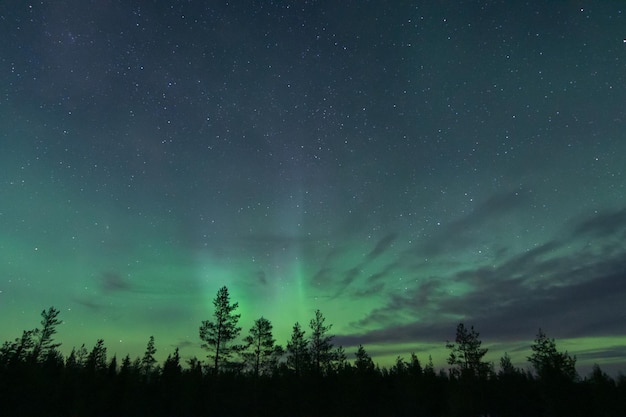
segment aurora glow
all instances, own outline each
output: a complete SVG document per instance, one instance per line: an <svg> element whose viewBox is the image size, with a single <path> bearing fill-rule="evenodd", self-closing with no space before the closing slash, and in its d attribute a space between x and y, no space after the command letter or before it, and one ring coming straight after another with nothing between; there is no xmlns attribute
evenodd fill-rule
<svg viewBox="0 0 626 417"><path fill-rule="evenodd" d="M622 2L597 2L585 8L571 2L392 2L332 1L245 1L229 2L144 2L134 1L0 2L0 331L0 341L11 340L38 324L41 309L59 307L64 324L57 335L65 350L103 338L110 354L139 356L153 334L160 359L180 346L182 357L203 356L197 329L211 315L211 301L222 284L240 304L244 334L261 314L272 322L277 340L284 345L296 320L305 326L319 307L351 357L361 342L382 366L415 351L424 362L432 354L436 367L444 366L445 346L460 321L476 326L494 362L507 350L521 367L539 326L577 358L582 369L596 362L609 371L626 370L626 106L625 15Z"/></svg>

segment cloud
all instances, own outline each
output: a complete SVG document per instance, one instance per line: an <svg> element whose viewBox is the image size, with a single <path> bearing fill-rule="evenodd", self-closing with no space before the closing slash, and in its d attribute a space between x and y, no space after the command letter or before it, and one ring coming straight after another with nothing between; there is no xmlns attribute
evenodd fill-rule
<svg viewBox="0 0 626 417"><path fill-rule="evenodd" d="M604 239L601 252L588 243L584 235L612 235L612 228L626 226L626 220L621 210L589 217L572 225L563 234L564 238L550 240L528 251L515 254L509 249L500 252L501 259L458 271L442 272L418 283L404 291L395 291L388 294L384 305L372 310L366 318L353 324L354 333L337 336L345 345L378 343L437 342L449 339L459 321L474 325L487 338L502 341L530 340L540 326L556 338L622 336L626 307L626 247L621 239ZM420 266L416 266L414 273L418 276ZM458 287L459 291L448 291Z"/></svg>
<svg viewBox="0 0 626 417"><path fill-rule="evenodd" d="M362 298L374 296L381 293L384 288L384 283L379 283L377 284L368 286L364 289L355 289L351 294L352 297L358 298Z"/></svg>
<svg viewBox="0 0 626 417"><path fill-rule="evenodd" d="M584 350L576 354L577 359L590 362L600 360L605 361L609 361L613 359L621 361L626 357L626 345L615 345L600 349L596 349Z"/></svg>
<svg viewBox="0 0 626 417"><path fill-rule="evenodd" d="M130 290L131 288L130 284L124 280L120 274L116 272L107 271L107 272L102 273L100 277L101 281L101 285L102 289L106 292L117 292Z"/></svg>
<svg viewBox="0 0 626 417"><path fill-rule="evenodd" d="M523 209L524 205L528 200L527 193L522 190L517 190L506 193L495 194L478 206L471 212L465 216L442 226L437 233L432 236L425 242L416 247L418 254L426 256L432 256L442 254L448 254L453 251L465 248L471 245L475 240L473 233L477 232L487 224L492 223L510 214Z"/></svg>
<svg viewBox="0 0 626 417"><path fill-rule="evenodd" d="M265 272L261 270L258 270L256 274L256 281L260 284L264 286L267 285L267 277Z"/></svg>
<svg viewBox="0 0 626 417"><path fill-rule="evenodd" d="M594 237L610 236L626 228L626 207L619 210L607 210L582 221L574 228L573 233L574 236L596 236Z"/></svg>
<svg viewBox="0 0 626 417"><path fill-rule="evenodd" d="M77 303L90 310L95 312L99 312L103 310L104 308L101 304L97 303L94 301L84 298L74 298L73 300Z"/></svg>
<svg viewBox="0 0 626 417"><path fill-rule="evenodd" d="M367 256L366 259L369 261L373 261L381 255L390 248L397 237L397 233L390 233L379 240L374 248Z"/></svg>

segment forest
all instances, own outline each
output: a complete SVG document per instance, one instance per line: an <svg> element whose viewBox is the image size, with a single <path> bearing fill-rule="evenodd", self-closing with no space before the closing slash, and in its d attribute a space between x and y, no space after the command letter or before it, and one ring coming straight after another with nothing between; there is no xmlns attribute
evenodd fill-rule
<svg viewBox="0 0 626 417"><path fill-rule="evenodd" d="M102 338L91 348L75 348L65 357L60 351L55 335L60 324L59 311L53 307L42 311L41 327L25 331L13 341L5 341L0 348L0 414L6 416L102 416L225 417L282 416L286 417L395 416L493 416L626 416L626 376L610 377L597 364L588 376L580 376L576 370L576 358L557 349L556 342L540 329L531 345L528 370L515 367L506 353L497 366L483 359L487 351L474 327L458 323L455 340L445 343L449 353L447 370L435 370L431 360L424 363L413 353L408 360L401 357L389 368L377 366L362 345L350 355L341 347L333 344L332 326L318 309L306 328L295 322L289 342L283 348L273 339L271 322L263 317L255 320L247 335L242 337L237 303L231 301L227 287L221 287L213 301L213 319L202 321L199 328L200 343L207 352L206 361L193 358L182 363L177 348L161 363L157 363L155 337L149 338L143 357L107 358L107 349Z"/></svg>

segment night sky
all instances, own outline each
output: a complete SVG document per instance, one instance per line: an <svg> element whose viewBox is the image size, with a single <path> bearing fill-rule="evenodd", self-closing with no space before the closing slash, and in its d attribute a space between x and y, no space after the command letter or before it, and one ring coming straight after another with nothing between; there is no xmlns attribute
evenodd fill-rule
<svg viewBox="0 0 626 417"><path fill-rule="evenodd" d="M437 368L445 366L446 340L454 340L456 324L475 325L494 363L506 351L525 369L530 345L540 327L564 350L576 355L582 370L596 362L609 372L626 368L626 5L617 1L249 1L6 1L0 5L0 342L21 336L21 331L39 326L40 311L54 305L64 321L56 336L65 354L84 343L88 350L103 337L109 356L142 355L152 334L161 360L179 346L183 357L205 357L197 331L202 320L211 319L216 291L225 284L238 305L244 334L261 315L273 322L276 341L284 346L297 320L306 328L319 307L351 359L359 343L384 367L414 351L424 363L431 354Z"/></svg>

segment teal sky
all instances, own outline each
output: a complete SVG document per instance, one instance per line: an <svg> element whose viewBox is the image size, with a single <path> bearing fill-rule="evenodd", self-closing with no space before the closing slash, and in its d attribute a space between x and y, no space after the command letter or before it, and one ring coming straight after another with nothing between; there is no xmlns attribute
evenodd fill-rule
<svg viewBox="0 0 626 417"><path fill-rule="evenodd" d="M223 284L239 304L244 335L260 315L271 320L278 343L285 344L296 320L306 326L318 307L332 324L335 341L351 355L361 343L382 366L414 351L425 362L431 354L437 367L445 367L445 346L460 321L477 328L495 363L506 350L522 366L539 327L577 358L582 371L597 363L611 372L626 371L626 173L626 34L622 2L597 2L589 7L567 1L536 5L519 2L349 2L312 1L178 2L5 2L0 6L0 167L0 341L11 340L39 324L40 311L54 305L64 321L57 336L65 352L103 337L110 354L140 356L152 334L162 359L179 346L183 357L202 356L198 331L201 321L212 318L212 299Z"/></svg>

